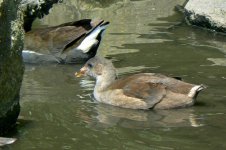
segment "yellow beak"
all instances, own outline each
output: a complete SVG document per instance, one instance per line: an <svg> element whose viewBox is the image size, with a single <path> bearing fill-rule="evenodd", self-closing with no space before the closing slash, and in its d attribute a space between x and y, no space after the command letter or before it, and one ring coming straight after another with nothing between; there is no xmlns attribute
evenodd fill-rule
<svg viewBox="0 0 226 150"><path fill-rule="evenodd" d="M84 66L83 68L80 69L80 71L75 73L75 76L78 78L84 76L87 70Z"/></svg>

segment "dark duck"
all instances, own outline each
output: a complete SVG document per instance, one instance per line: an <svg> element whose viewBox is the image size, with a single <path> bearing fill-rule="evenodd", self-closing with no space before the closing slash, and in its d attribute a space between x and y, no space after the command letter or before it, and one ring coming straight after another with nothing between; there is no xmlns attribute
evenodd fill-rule
<svg viewBox="0 0 226 150"><path fill-rule="evenodd" d="M40 28L36 29L30 31L25 34L25 40L24 49L22 53L23 59L25 63L48 63L46 62L53 63L79 63L87 61L90 58L95 56L97 52L99 46L104 32L109 23L102 20L97 20L86 19L82 20L66 23L56 26L44 28Z"/></svg>

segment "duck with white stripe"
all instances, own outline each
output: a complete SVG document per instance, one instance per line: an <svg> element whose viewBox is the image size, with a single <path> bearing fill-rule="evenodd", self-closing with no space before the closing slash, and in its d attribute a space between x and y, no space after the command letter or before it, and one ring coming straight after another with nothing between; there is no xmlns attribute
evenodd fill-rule
<svg viewBox="0 0 226 150"><path fill-rule="evenodd" d="M95 56L97 52L99 46L104 32L109 23L102 20L97 20L86 19L73 22L65 23L57 26L44 28L35 29L30 31L25 34L25 40L24 49L22 52L23 59L25 63L49 63L47 62L56 63L80 63L86 61L90 58Z"/></svg>

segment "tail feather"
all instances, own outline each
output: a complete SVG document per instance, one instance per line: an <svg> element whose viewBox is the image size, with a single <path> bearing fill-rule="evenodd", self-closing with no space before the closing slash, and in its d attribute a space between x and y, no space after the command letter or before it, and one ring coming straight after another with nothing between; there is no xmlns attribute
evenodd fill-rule
<svg viewBox="0 0 226 150"><path fill-rule="evenodd" d="M201 91L207 88L207 86L206 86L202 84L201 84L197 90L197 92Z"/></svg>
<svg viewBox="0 0 226 150"><path fill-rule="evenodd" d="M85 38L81 43L76 49L81 50L84 52L82 53L87 53L91 50L93 46L97 46L98 47L102 37L101 37L103 33L103 32L106 28L109 23L110 22L107 22L101 21L98 25L87 34Z"/></svg>
<svg viewBox="0 0 226 150"><path fill-rule="evenodd" d="M199 92L206 88L208 88L202 84L201 85L197 85L192 88L188 94L188 97L195 98L196 98Z"/></svg>

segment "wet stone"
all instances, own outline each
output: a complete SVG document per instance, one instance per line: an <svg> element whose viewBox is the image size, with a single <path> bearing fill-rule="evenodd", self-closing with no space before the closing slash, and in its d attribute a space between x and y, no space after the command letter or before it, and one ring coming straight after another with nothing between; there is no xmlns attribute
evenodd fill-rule
<svg viewBox="0 0 226 150"><path fill-rule="evenodd" d="M207 0L189 0L185 6L185 13L187 21L192 24L213 30L226 33L226 1L224 0L215 0L211 1Z"/></svg>

